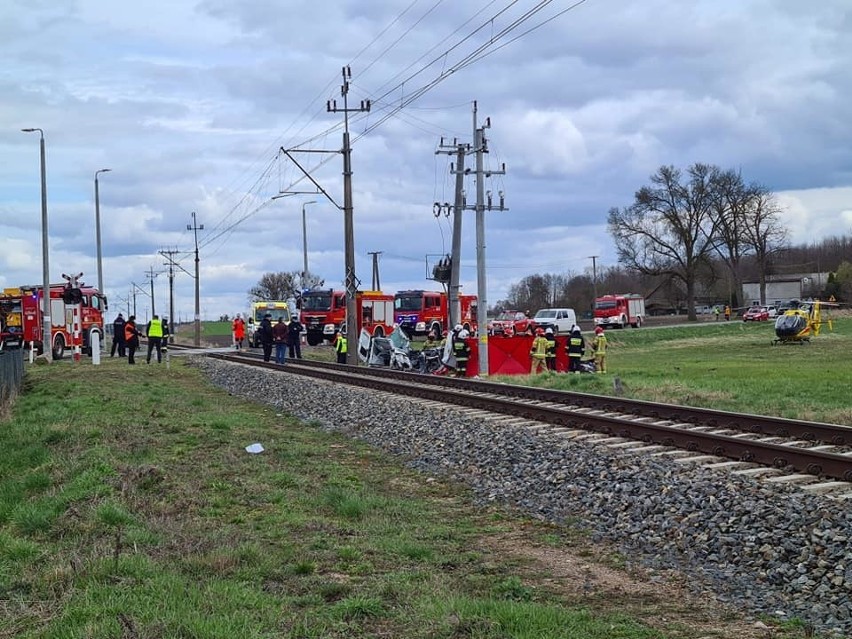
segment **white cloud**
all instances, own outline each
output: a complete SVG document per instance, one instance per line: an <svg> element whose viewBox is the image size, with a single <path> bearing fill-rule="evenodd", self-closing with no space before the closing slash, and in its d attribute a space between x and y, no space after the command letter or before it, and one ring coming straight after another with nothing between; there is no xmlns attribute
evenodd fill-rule
<svg viewBox="0 0 852 639"><path fill-rule="evenodd" d="M781 209L780 220L790 231L790 241L794 244L802 244L814 242L821 238L846 235L852 235L852 187L839 187L784 191L777 193L777 200Z"/></svg>
<svg viewBox="0 0 852 639"><path fill-rule="evenodd" d="M498 9L485 0L442 5L440 12L402 2L288 1L286 11L270 0L207 0L191 3L158 0L132 7L99 0L36 2L11 1L0 26L0 55L7 63L0 71L0 239L0 280L8 285L41 280L38 136L21 134L20 127L45 129L52 278L76 269L94 282L93 174L98 168L113 168L100 182L105 282L113 299L128 298L150 268L165 270L159 249L176 249L183 269L194 272L194 235L185 229L194 210L205 229L199 232L203 305L213 315L244 310L246 291L267 270L302 270L301 202L312 199L307 220L310 269L336 286L343 280L343 215L321 193L269 201L281 189L314 190L293 162L275 160L280 146L333 152L292 154L340 206L342 202L341 115L326 112L327 99L342 105L340 68L351 63L350 108L373 99L371 113L351 115L356 272L366 286L372 273L368 251L381 251L382 285L389 290L427 286L425 259L449 251L449 222L433 218L432 202L453 200L452 157L434 154L440 139L472 142L472 101L477 100L479 123L490 117L488 168L508 170L485 181L495 197L503 190L508 211L486 214L489 301L501 299L513 282L533 272L584 272L590 255L600 255L599 265L613 265L615 252L605 226L607 209L629 203L633 194L661 164L717 163L777 190L795 241L814 241L826 235L851 232L852 144L847 105L852 97L852 32L846 0L827 0L815 5L765 0L648 1L621 6L591 1L453 74L399 114L392 109L520 15L522 2L492 23L486 19ZM465 213L462 260L466 292L476 288L474 215ZM176 303L185 315L193 313L194 281L185 271L175 276ZM167 298L166 277L155 279L158 308ZM440 55L477 25L487 25L455 50ZM472 204L477 185L467 179L467 201Z"/></svg>

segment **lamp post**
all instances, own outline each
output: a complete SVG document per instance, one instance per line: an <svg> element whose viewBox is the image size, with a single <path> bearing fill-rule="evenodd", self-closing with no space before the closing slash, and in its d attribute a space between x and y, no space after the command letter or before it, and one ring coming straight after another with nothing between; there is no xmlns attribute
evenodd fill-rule
<svg viewBox="0 0 852 639"><path fill-rule="evenodd" d="M94 175L95 197L96 231L97 268L98 280L98 290L103 296L104 292L103 280L102 261L101 236L99 200L99 184L98 175L101 173L110 172L112 169L106 168L95 171Z"/></svg>
<svg viewBox="0 0 852 639"><path fill-rule="evenodd" d="M50 314L50 291L49 268L48 233L46 177L44 131L40 128L24 128L23 132L31 133L37 131L40 135L40 157L41 191L42 231L43 277L42 309L43 319L43 355L47 361L52 361L51 319Z"/></svg>
<svg viewBox="0 0 852 639"><path fill-rule="evenodd" d="M302 284L302 288L305 289L305 283L308 273L308 257L306 231L306 220L305 209L306 205L316 203L316 201L307 201L302 204L302 215L303 237L303 257L304 261L303 263Z"/></svg>

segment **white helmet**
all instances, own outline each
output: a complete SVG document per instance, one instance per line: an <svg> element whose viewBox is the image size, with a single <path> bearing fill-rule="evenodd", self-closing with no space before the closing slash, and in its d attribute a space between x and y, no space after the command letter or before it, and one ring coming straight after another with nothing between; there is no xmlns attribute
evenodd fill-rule
<svg viewBox="0 0 852 639"><path fill-rule="evenodd" d="M462 329L458 334L459 339L465 339L469 338L470 334L469 333L466 329Z"/></svg>
<svg viewBox="0 0 852 639"><path fill-rule="evenodd" d="M463 330L463 326L460 324L456 324L453 331L458 332Z"/></svg>

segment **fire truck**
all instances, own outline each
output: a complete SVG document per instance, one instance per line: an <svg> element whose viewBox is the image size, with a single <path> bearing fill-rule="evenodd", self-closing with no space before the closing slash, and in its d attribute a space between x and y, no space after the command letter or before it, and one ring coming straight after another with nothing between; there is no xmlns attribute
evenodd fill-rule
<svg viewBox="0 0 852 639"><path fill-rule="evenodd" d="M331 341L337 328L345 333L346 319L346 292L342 290L308 290L301 295L300 321L305 330L307 343L312 346L318 345L324 340ZM394 296L378 291L356 291L356 306L358 321L358 334L365 328L371 336L383 337L393 332Z"/></svg>
<svg viewBox="0 0 852 639"><path fill-rule="evenodd" d="M74 315L75 306L79 305L80 310L79 345L86 354L91 354L92 337L96 332L103 344L104 326L103 314L106 308L106 298L95 288L79 283L73 287L63 284L51 284L49 294L51 326L51 346L53 359L62 359L67 348L75 346ZM26 285L15 288L6 288L0 296L0 304L3 308L3 328L0 337L3 347L33 345L40 355L43 351L43 315L41 309L43 286Z"/></svg>
<svg viewBox="0 0 852 639"><path fill-rule="evenodd" d="M427 335L433 329L439 336L449 329L448 308L448 293L422 290L399 291L395 296L394 305L394 311L395 322L411 336L420 336ZM476 315L477 295L459 295L461 315L459 323L472 334L476 333Z"/></svg>
<svg viewBox="0 0 852 639"><path fill-rule="evenodd" d="M618 294L614 295L607 295L596 298L594 310L594 322L596 326L624 328L628 325L638 329L645 320L645 300L643 296L635 294Z"/></svg>

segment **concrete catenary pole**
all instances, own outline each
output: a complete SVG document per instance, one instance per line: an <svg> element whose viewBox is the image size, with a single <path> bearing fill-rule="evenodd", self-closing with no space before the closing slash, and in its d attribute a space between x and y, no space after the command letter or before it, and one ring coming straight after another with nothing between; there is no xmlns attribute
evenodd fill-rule
<svg viewBox="0 0 852 639"><path fill-rule="evenodd" d="M344 181L344 242L346 303L346 338L348 343L347 364L358 364L356 355L358 335L357 328L357 314L356 295L359 282L355 273L355 257L352 184L351 149L348 122L348 112L370 112L370 101L361 101L360 107L349 109L348 104L348 94L351 71L349 67L343 67L342 73L343 79L341 90L341 94L343 98L343 108L339 109L334 101L327 105L328 112L342 112L344 116L343 148L342 150L344 167L343 171Z"/></svg>
<svg viewBox="0 0 852 639"><path fill-rule="evenodd" d="M44 133L41 128L26 128L21 131L29 133L37 131L40 135L40 162L41 196L42 240L43 275L42 316L43 332L42 331L43 356L48 361L52 361L52 328L50 302L49 255L46 174L46 157Z"/></svg>
<svg viewBox="0 0 852 639"><path fill-rule="evenodd" d="M187 225L187 230L193 230L195 242L195 292L194 337L194 346L200 347L200 281L199 252L197 234L197 230L204 230L204 225L198 225L195 210L191 214L193 221L191 225Z"/></svg>

